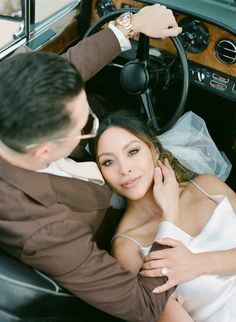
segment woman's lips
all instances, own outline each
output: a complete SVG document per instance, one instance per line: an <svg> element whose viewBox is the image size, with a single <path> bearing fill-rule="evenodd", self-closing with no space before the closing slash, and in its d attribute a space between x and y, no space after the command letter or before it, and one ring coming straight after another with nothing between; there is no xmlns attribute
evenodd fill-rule
<svg viewBox="0 0 236 322"><path fill-rule="evenodd" d="M130 179L122 183L121 186L126 189L128 189L136 185L139 180L141 177L141 176L136 178Z"/></svg>

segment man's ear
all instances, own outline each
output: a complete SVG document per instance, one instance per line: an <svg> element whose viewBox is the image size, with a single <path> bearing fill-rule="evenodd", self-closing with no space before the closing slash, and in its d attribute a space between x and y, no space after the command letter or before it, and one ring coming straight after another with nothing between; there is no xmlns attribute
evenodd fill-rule
<svg viewBox="0 0 236 322"><path fill-rule="evenodd" d="M38 161L43 162L47 161L49 158L50 153L52 144L51 142L43 142L45 143L40 143L36 145L33 149L30 150L32 157Z"/></svg>

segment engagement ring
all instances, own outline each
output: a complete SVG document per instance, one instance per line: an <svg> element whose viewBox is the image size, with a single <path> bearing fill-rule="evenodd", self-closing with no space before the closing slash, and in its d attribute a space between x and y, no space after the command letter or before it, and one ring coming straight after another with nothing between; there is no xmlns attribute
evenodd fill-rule
<svg viewBox="0 0 236 322"><path fill-rule="evenodd" d="M164 276L168 276L168 268L167 267L163 267L161 270L162 275Z"/></svg>

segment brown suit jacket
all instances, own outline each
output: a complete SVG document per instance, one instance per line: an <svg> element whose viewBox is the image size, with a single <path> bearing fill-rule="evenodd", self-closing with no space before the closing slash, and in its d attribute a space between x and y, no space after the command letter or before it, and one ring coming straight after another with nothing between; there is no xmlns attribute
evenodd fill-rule
<svg viewBox="0 0 236 322"><path fill-rule="evenodd" d="M50 276L62 286L85 301L102 310L125 320L146 322L156 321L162 311L170 292L154 295L151 291L154 287L163 282L163 278L140 278L122 270L117 261L104 251L99 249L93 241L93 236L100 224L109 205L110 193L106 188L88 182L25 170L12 165L0 158L0 247L26 263L37 268ZM85 80L89 78L116 56L120 53L119 45L111 30L105 30L83 41L68 51L65 55L81 72ZM106 46L106 51L102 49Z"/></svg>

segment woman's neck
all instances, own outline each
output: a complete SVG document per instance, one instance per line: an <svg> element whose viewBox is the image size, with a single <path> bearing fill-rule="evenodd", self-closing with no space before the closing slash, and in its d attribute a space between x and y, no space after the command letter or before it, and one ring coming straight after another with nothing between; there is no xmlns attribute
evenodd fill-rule
<svg viewBox="0 0 236 322"><path fill-rule="evenodd" d="M150 219L150 221L153 217L158 218L156 217L161 218L162 216L162 212L159 206L154 201L152 189L142 198L137 200L128 200L127 205L127 211L125 212L131 213L129 214L134 213L137 219L137 215L141 220L141 218L145 219Z"/></svg>
<svg viewBox="0 0 236 322"><path fill-rule="evenodd" d="M151 245L157 232L157 228L162 219L162 214L161 210L154 201L152 192L141 199L137 200L129 200L127 205L127 209L118 227L117 231L120 233L127 234L135 239L140 242L142 246L147 246Z"/></svg>

